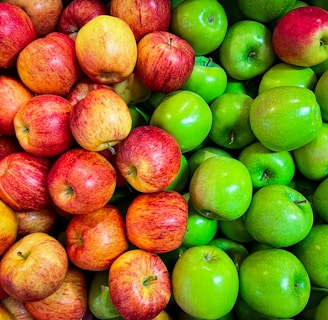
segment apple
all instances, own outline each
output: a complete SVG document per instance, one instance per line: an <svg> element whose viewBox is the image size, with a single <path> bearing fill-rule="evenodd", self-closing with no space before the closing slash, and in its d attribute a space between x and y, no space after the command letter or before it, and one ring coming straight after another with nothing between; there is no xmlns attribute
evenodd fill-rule
<svg viewBox="0 0 328 320"><path fill-rule="evenodd" d="M179 193L175 191L160 191L151 193L142 193L136 196L131 202L128 207L126 215L126 224L127 236L129 240L134 246L155 253L162 253L174 250L181 246L187 228L188 214L188 204L184 197Z"/></svg>
<svg viewBox="0 0 328 320"><path fill-rule="evenodd" d="M0 160L6 156L15 152L19 152L24 151L22 147L20 145L16 137L14 136L1 136L0 134Z"/></svg>
<svg viewBox="0 0 328 320"><path fill-rule="evenodd" d="M176 177L175 178L164 190L173 190L178 192L182 192L187 186L189 182L189 167L188 160L184 154L181 154L181 162L179 171Z"/></svg>
<svg viewBox="0 0 328 320"><path fill-rule="evenodd" d="M1 304L0 305L0 313L1 319L6 320L16 320L15 318L9 311L6 307Z"/></svg>
<svg viewBox="0 0 328 320"><path fill-rule="evenodd" d="M163 310L154 318L152 319L155 320L173 320L173 319L169 313L165 310Z"/></svg>
<svg viewBox="0 0 328 320"><path fill-rule="evenodd" d="M217 319L225 315L231 311L237 299L239 283L237 269L228 254L218 247L206 245L202 245L188 248L177 261L173 269L171 280L172 282L172 291L174 299L177 304L183 311L192 316L203 319Z"/></svg>
<svg viewBox="0 0 328 320"><path fill-rule="evenodd" d="M15 115L20 106L31 99L33 97L33 93L17 78L10 76L6 76L2 75L0 78L0 94L2 98L0 102L0 135L9 136L15 136L15 131L13 121Z"/></svg>
<svg viewBox="0 0 328 320"><path fill-rule="evenodd" d="M25 306L25 302L23 301L18 300L10 296L7 296L7 297L1 300L1 304L9 311L16 320L34 320L34 319L31 314L27 311Z"/></svg>
<svg viewBox="0 0 328 320"><path fill-rule="evenodd" d="M100 0L73 0L62 10L59 21L57 26L59 32L69 35L72 39L76 39L77 34L81 27L91 20L95 17L101 15L105 15L109 13L109 11L104 3Z"/></svg>
<svg viewBox="0 0 328 320"><path fill-rule="evenodd" d="M110 15L118 17L124 20L130 27L134 35L137 42L139 42L142 37L151 32L156 31L168 31L171 19L171 9L170 0L154 0L150 1L144 0L140 1L134 0L111 0L109 5Z"/></svg>
<svg viewBox="0 0 328 320"><path fill-rule="evenodd" d="M130 132L132 124L131 114L127 105L121 96L111 89L104 87L92 90L88 93L85 98L78 102L70 112L70 129L76 142L85 149L91 151L101 151L112 147L120 141L127 137Z"/></svg>
<svg viewBox="0 0 328 320"><path fill-rule="evenodd" d="M328 84L328 70L326 70L319 78L314 89L314 92L316 96L316 98L320 106L321 110L322 118L324 121L328 121L328 96L326 88L327 88Z"/></svg>
<svg viewBox="0 0 328 320"><path fill-rule="evenodd" d="M137 60L135 68L136 75L147 88L154 92L168 93L180 89L190 76L193 69L195 58L195 54L193 49L189 43L175 34L167 31L154 31L147 34L138 42L137 49Z"/></svg>
<svg viewBox="0 0 328 320"><path fill-rule="evenodd" d="M1 13L0 22L0 68L15 68L18 55L22 49L24 49L29 43L33 41L37 38L37 34L34 25L30 18L24 10L17 6L12 4L6 3L0 3L0 9Z"/></svg>
<svg viewBox="0 0 328 320"><path fill-rule="evenodd" d="M85 275L82 271L75 267L70 266L67 271L64 281L56 291L47 297L37 301L33 301L25 303L26 310L36 319L42 320L55 319L61 320L74 319L78 320L83 317L87 309L87 280Z"/></svg>
<svg viewBox="0 0 328 320"><path fill-rule="evenodd" d="M137 319L150 320L157 316L169 303L171 296L171 280L167 269L164 263L158 255L141 249L132 249L122 254L114 261L109 270L109 291L110 297L119 314L126 320L135 320Z"/></svg>
<svg viewBox="0 0 328 320"><path fill-rule="evenodd" d="M45 233L36 232L28 235L15 242L6 252L3 256L0 263L0 281L3 288L10 296L18 300L25 301L37 301L47 297L59 289L65 279L68 268L68 259L66 251L59 241L52 236Z"/></svg>
<svg viewBox="0 0 328 320"><path fill-rule="evenodd" d="M170 185L179 173L181 162L181 151L178 143L174 136L161 128L149 125L137 127L131 130L130 134L118 144L116 156L116 165L122 175L133 188L138 191L144 193L161 191Z"/></svg>
<svg viewBox="0 0 328 320"><path fill-rule="evenodd" d="M301 147L317 137L322 127L322 121L320 107L316 99L314 92L306 88L294 86L283 86L271 88L258 95L254 100L250 109L250 122L251 128L254 134L264 147L273 151L291 151Z"/></svg>
<svg viewBox="0 0 328 320"><path fill-rule="evenodd" d="M38 210L46 208L50 205L51 201L47 186L47 177L52 164L52 160L47 158L36 156L24 151L12 153L0 160L0 199L2 200L15 211L32 210Z"/></svg>
<svg viewBox="0 0 328 320"><path fill-rule="evenodd" d="M117 83L126 79L134 70L137 58L137 45L132 30L125 21L119 18L108 15L101 15L93 18L80 28L75 40L76 55L80 65L85 74L91 79L98 83L111 84Z"/></svg>
<svg viewBox="0 0 328 320"><path fill-rule="evenodd" d="M93 212L103 207L110 199L115 191L116 183L116 174L115 170L108 160L100 154L96 152L86 150L82 148L77 147L67 151L57 158L49 171L47 178L47 185L50 196L54 204L64 211L74 214L85 214Z"/></svg>
<svg viewBox="0 0 328 320"><path fill-rule="evenodd" d="M328 200L326 196L327 192L328 184L328 177L319 182L315 188L313 196L313 204L315 212L326 222L328 222Z"/></svg>
<svg viewBox="0 0 328 320"><path fill-rule="evenodd" d="M17 139L23 149L27 152L34 155L42 157L53 157L58 156L72 147L75 141L70 128L70 115L72 107L68 100L60 96L52 94L42 94L34 97L19 107L13 119L15 131Z"/></svg>
<svg viewBox="0 0 328 320"><path fill-rule="evenodd" d="M295 65L309 67L314 66L328 59L328 47L325 42L328 35L328 12L321 8L309 5L296 8L283 15L274 27L272 37L272 43L274 51L278 58L282 60L283 62Z"/></svg>
<svg viewBox="0 0 328 320"><path fill-rule="evenodd" d="M27 45L20 53L17 59L17 64L16 68L21 81L33 92L37 94L53 94L62 96L66 94L77 80L83 76L81 69L77 60L74 41L68 36L59 32L51 32L44 37L36 39Z"/></svg>
<svg viewBox="0 0 328 320"><path fill-rule="evenodd" d="M323 320L327 319L328 301L328 296L327 296L323 298L318 305L315 312L315 320Z"/></svg>
<svg viewBox="0 0 328 320"><path fill-rule="evenodd" d="M219 59L222 66L225 70L228 76L237 80L248 80L260 75L269 69L274 63L276 57L272 45L272 33L268 27L264 24L253 20L241 20L230 26L222 43L219 48Z"/></svg>
<svg viewBox="0 0 328 320"><path fill-rule="evenodd" d="M245 225L245 221L244 216L243 214L242 216L236 219L232 220L219 220L218 223L218 233L223 235L226 238L242 244L246 243L250 243L254 241L254 239L250 234L247 229Z"/></svg>
<svg viewBox="0 0 328 320"><path fill-rule="evenodd" d="M274 318L292 318L303 310L309 299L311 289L310 278L304 266L298 258L293 254L285 249L271 248L272 249L261 250L250 253L243 261L240 267L239 272L240 289L239 294L250 307L256 311L266 316Z"/></svg>
<svg viewBox="0 0 328 320"><path fill-rule="evenodd" d="M196 0L188 0L182 2L180 5L176 6L172 13L170 28L171 32L184 39L190 43L194 50L196 55L206 55L217 49L221 44L226 34L228 26L228 22L226 13L222 5L217 0L207 0L200 2Z"/></svg>

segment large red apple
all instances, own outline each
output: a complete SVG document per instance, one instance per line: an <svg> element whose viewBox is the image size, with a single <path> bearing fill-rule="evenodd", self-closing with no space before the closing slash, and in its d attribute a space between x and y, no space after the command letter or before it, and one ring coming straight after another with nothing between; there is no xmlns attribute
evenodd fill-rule
<svg viewBox="0 0 328 320"><path fill-rule="evenodd" d="M43 299L58 290L65 279L68 268L68 258L65 250L58 240L51 236L45 233L32 233L15 242L6 252L3 256L0 263L0 280L2 288L11 296L17 300L26 301L35 301Z"/></svg>
<svg viewBox="0 0 328 320"><path fill-rule="evenodd" d="M102 271L108 269L115 259L127 249L129 245L126 234L125 222L119 210L115 206L107 205L102 208L94 212L87 214L74 216L70 221L66 229L66 248L68 256L71 262L81 269L92 271Z"/></svg>
<svg viewBox="0 0 328 320"><path fill-rule="evenodd" d="M328 12L321 8L313 6L303 6L294 9L288 12L280 18L273 30L272 39L273 48L277 56L283 61L290 64L306 67L313 66L321 63L328 59L328 47L327 43L328 35Z"/></svg>
<svg viewBox="0 0 328 320"><path fill-rule="evenodd" d="M167 31L155 31L145 35L139 42L137 47L138 51L137 60L135 71L137 76L145 86L154 92L168 93L172 91L180 89L190 76L194 67L195 55L194 50L188 42L181 38Z"/></svg>
<svg viewBox="0 0 328 320"><path fill-rule="evenodd" d="M120 314L125 320L150 320L157 316L167 305L171 296L171 285L169 273L166 266L159 256L153 253L140 249L133 249L122 254L115 260L109 270L109 286L110 298Z"/></svg>
<svg viewBox="0 0 328 320"><path fill-rule="evenodd" d="M153 193L146 193L137 195L128 206L126 217L126 221L127 235L130 242L137 247L155 253L163 253L171 251L178 248L182 243L187 228L188 214L188 207L187 202L181 194L175 191L161 191Z"/></svg>
<svg viewBox="0 0 328 320"><path fill-rule="evenodd" d="M69 36L59 32L52 32L42 38L38 38L27 45L20 53L17 59L17 71L20 78L25 85L32 91L37 94L54 94L62 96L66 94L71 88L75 82L83 76L75 52L75 42Z"/></svg>
<svg viewBox="0 0 328 320"><path fill-rule="evenodd" d="M87 308L87 282L85 274L77 268L70 266L68 269L65 279L59 289L49 296L41 300L33 302L27 302L25 305L26 310L36 319L41 320L48 320L52 319L61 320L80 320L86 312Z"/></svg>
<svg viewBox="0 0 328 320"><path fill-rule="evenodd" d="M0 68L11 68L15 67L17 57L21 50L27 46L31 42L37 38L37 34L34 26L30 18L23 9L15 5L6 3L0 3L0 13L1 11L0 20Z"/></svg>
<svg viewBox="0 0 328 320"><path fill-rule="evenodd" d="M95 17L100 15L104 15L108 14L108 9L103 1L97 0L73 0L64 8L61 14L60 19L58 23L58 31L68 35L73 39L75 39L77 34L81 27L85 25L89 21Z"/></svg>
<svg viewBox="0 0 328 320"><path fill-rule="evenodd" d="M115 190L116 184L116 171L107 159L97 152L89 151L82 148L74 148L67 151L58 158L52 166L48 174L47 184L50 195L55 205L66 212L74 214L85 214L93 212L105 206L112 196Z"/></svg>
<svg viewBox="0 0 328 320"><path fill-rule="evenodd" d="M128 136L132 126L132 119L131 114L127 105L121 96L111 89L104 87L90 91L85 98L80 101L75 105L70 114L70 129L77 143L86 150L95 151L99 151L110 148Z"/></svg>
<svg viewBox="0 0 328 320"><path fill-rule="evenodd" d="M43 157L53 157L61 154L72 147L75 141L70 128L70 115L72 107L68 100L60 96L51 94L44 94L35 96L21 106L18 110L14 118L14 126L17 139L24 150L32 154Z"/></svg>
<svg viewBox="0 0 328 320"><path fill-rule="evenodd" d="M32 210L38 210L46 208L51 204L51 200L47 186L47 176L52 164L52 160L42 157L35 156L27 152L26 151L12 153L0 160L0 198L15 211Z"/></svg>
<svg viewBox="0 0 328 320"><path fill-rule="evenodd" d="M7 297L1 300L1 304L11 313L15 320L35 320L30 313L26 310L25 306L25 302L23 301L18 300L10 296L7 296Z"/></svg>
<svg viewBox="0 0 328 320"><path fill-rule="evenodd" d="M170 134L166 131L158 127L146 125L144 126L139 126L131 130L129 136L118 144L116 156L116 164L119 170L122 175L135 190L142 192L154 192L163 190L173 181L179 172L181 161L181 151L177 140Z"/></svg>
<svg viewBox="0 0 328 320"><path fill-rule="evenodd" d="M110 14L124 20L131 27L137 42L146 34L155 31L166 31L169 29L171 17L171 5L170 0L112 0L110 3Z"/></svg>
<svg viewBox="0 0 328 320"><path fill-rule="evenodd" d="M6 156L15 152L19 152L24 150L23 149L20 145L16 137L14 136L1 136L0 134L0 160Z"/></svg>

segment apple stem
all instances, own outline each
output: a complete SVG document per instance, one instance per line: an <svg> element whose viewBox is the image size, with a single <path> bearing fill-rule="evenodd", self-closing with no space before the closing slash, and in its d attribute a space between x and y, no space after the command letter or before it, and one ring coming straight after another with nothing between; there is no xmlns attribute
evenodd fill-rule
<svg viewBox="0 0 328 320"><path fill-rule="evenodd" d="M234 143L235 139L235 135L234 131L231 131L229 144L232 145Z"/></svg>
<svg viewBox="0 0 328 320"><path fill-rule="evenodd" d="M209 57L205 65L205 67L209 67L208 66L213 60L213 58Z"/></svg>
<svg viewBox="0 0 328 320"><path fill-rule="evenodd" d="M113 146L109 145L108 148L112 155L115 155L116 153L115 148Z"/></svg>
<svg viewBox="0 0 328 320"><path fill-rule="evenodd" d="M29 254L23 255L23 254L20 250L19 252L18 250L17 255L25 260L27 259L28 255Z"/></svg>
<svg viewBox="0 0 328 320"><path fill-rule="evenodd" d="M149 286L153 281L157 281L158 279L159 278L155 275L150 275L146 277L145 277L142 283L143 283L144 286Z"/></svg>
<svg viewBox="0 0 328 320"><path fill-rule="evenodd" d="M249 58L251 58L255 56L256 54L256 52L254 51L250 51L248 55Z"/></svg>
<svg viewBox="0 0 328 320"><path fill-rule="evenodd" d="M173 42L173 38L171 36L169 39L169 45L171 46Z"/></svg>
<svg viewBox="0 0 328 320"><path fill-rule="evenodd" d="M294 203L298 205L299 204L307 203L307 200L305 199L301 200L294 201Z"/></svg>

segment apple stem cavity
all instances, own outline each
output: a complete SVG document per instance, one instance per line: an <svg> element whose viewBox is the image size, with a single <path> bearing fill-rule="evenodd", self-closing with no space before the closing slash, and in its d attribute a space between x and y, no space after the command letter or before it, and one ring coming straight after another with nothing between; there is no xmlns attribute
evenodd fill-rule
<svg viewBox="0 0 328 320"><path fill-rule="evenodd" d="M28 253L24 255L20 250L19 252L18 250L17 255L25 260L28 258L29 254L30 253Z"/></svg>
<svg viewBox="0 0 328 320"><path fill-rule="evenodd" d="M231 131L229 144L232 145L235 141L235 132L233 131Z"/></svg>
<svg viewBox="0 0 328 320"><path fill-rule="evenodd" d="M146 287L150 286L153 282L158 280L158 277L155 275L150 275L146 277L145 277L142 282L142 284Z"/></svg>
<svg viewBox="0 0 328 320"><path fill-rule="evenodd" d="M205 65L205 67L208 67L209 65L213 60L213 58L209 57Z"/></svg>
<svg viewBox="0 0 328 320"><path fill-rule="evenodd" d="M250 51L248 54L248 58L252 58L256 56L256 52L254 51Z"/></svg>

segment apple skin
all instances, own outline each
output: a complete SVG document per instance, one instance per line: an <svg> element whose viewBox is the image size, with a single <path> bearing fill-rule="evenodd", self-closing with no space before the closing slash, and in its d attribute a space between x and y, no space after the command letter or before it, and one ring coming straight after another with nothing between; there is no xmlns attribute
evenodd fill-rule
<svg viewBox="0 0 328 320"><path fill-rule="evenodd" d="M1 319L6 320L16 320L15 318L6 307L1 304L0 305L0 313Z"/></svg>
<svg viewBox="0 0 328 320"><path fill-rule="evenodd" d="M59 289L65 279L68 268L68 259L66 251L59 241L52 236L45 233L36 232L28 235L15 242L6 252L3 256L0 263L0 281L3 288L9 295L18 300L25 301L37 301L45 298ZM30 275L26 278L26 272Z"/></svg>
<svg viewBox="0 0 328 320"><path fill-rule="evenodd" d="M319 78L314 89L314 92L316 96L316 98L320 106L321 110L322 117L324 121L328 121L328 94L326 89L328 85L328 70L326 70Z"/></svg>
<svg viewBox="0 0 328 320"><path fill-rule="evenodd" d="M116 164L121 174L134 189L144 193L161 191L171 184L179 172L181 161L181 153L179 145L176 139L166 131L157 127L149 125L133 128L128 137L123 140L118 144L116 156Z"/></svg>
<svg viewBox="0 0 328 320"><path fill-rule="evenodd" d="M0 21L0 58L0 68L14 68L16 65L16 61L20 51L37 38L37 34L34 26L30 18L23 9L15 5L6 3L0 3L0 10L2 13Z"/></svg>
<svg viewBox="0 0 328 320"><path fill-rule="evenodd" d="M87 308L87 280L85 274L80 270L74 266L70 266L67 271L64 281L58 289L54 293L47 297L38 301L29 302L25 303L26 310L35 318L41 320L53 319L64 320L77 320L82 318L86 312Z"/></svg>
<svg viewBox="0 0 328 320"><path fill-rule="evenodd" d="M70 113L70 129L76 142L85 149L91 151L101 151L112 147L120 141L127 137L130 132L132 125L132 119L131 114L127 105L121 96L111 89L104 87L92 90L87 94L85 98L78 102L74 107Z"/></svg>
<svg viewBox="0 0 328 320"><path fill-rule="evenodd" d="M31 154L42 157L53 157L58 156L72 147L75 142L70 126L70 115L72 107L68 100L60 96L51 94L42 94L32 98L21 106L16 113L13 121L17 139L23 149Z"/></svg>
<svg viewBox="0 0 328 320"><path fill-rule="evenodd" d="M30 313L26 310L24 301L20 301L10 296L5 297L7 298L1 299L1 303L11 314L14 318L16 320L35 320ZM1 316L1 311L0 314Z"/></svg>
<svg viewBox="0 0 328 320"><path fill-rule="evenodd" d="M313 203L315 212L326 222L328 222L328 200L326 196L328 187L328 178L326 178L321 181L320 182L316 187L313 194Z"/></svg>
<svg viewBox="0 0 328 320"><path fill-rule="evenodd" d="M81 27L95 17L101 15L105 15L109 13L107 8L103 1L97 0L74 0L69 3L62 11L58 23L58 31L65 34L69 35L72 39L76 39L77 34Z"/></svg>
<svg viewBox="0 0 328 320"><path fill-rule="evenodd" d="M20 152L25 150L20 146L20 145L16 137L14 136L1 136L0 134L0 160L6 156L15 152Z"/></svg>
<svg viewBox="0 0 328 320"><path fill-rule="evenodd" d="M325 40L328 35L328 12L321 8L313 6L302 6L288 12L280 18L273 30L272 39L272 43L275 54L284 62L295 65L309 67L314 66L328 59L328 47Z"/></svg>
<svg viewBox="0 0 328 320"><path fill-rule="evenodd" d="M111 300L121 316L127 320L150 320L157 316L169 303L171 296L171 280L166 266L159 256L153 253L140 249L132 249L122 254L114 261L109 270L109 291Z"/></svg>
<svg viewBox="0 0 328 320"><path fill-rule="evenodd" d="M31 99L34 95L20 80L11 76L0 76L0 94L2 98L0 102L0 135L11 136L15 136L15 131L13 121L15 115L20 106Z"/></svg>
<svg viewBox="0 0 328 320"><path fill-rule="evenodd" d="M58 158L56 160L50 169L47 178L47 185L49 193L55 205L67 212L73 214L85 214L93 212L103 207L110 199L115 191L116 183L116 174L115 170L108 160L100 154L95 152L76 147L67 151Z"/></svg>
<svg viewBox="0 0 328 320"><path fill-rule="evenodd" d="M47 207L51 204L51 200L47 186L47 177L52 164L52 159L35 156L24 151L13 153L3 158L0 162L0 198L15 211L32 210L39 210Z"/></svg>
<svg viewBox="0 0 328 320"><path fill-rule="evenodd" d="M126 223L127 235L130 242L137 247L155 253L165 253L177 249L182 243L187 228L188 214L188 204L184 197L179 193L175 191L161 191L153 193L145 193L137 195L131 202L128 207L126 215Z"/></svg>
<svg viewBox="0 0 328 320"><path fill-rule="evenodd" d="M254 239L250 234L247 229L245 225L244 215L234 220L229 221L225 220L219 220L218 223L218 230L221 234L227 238L236 242L243 243L249 243L254 241Z"/></svg>
<svg viewBox="0 0 328 320"><path fill-rule="evenodd" d="M150 1L144 0L140 1L134 0L112 0L109 5L110 9L110 15L118 17L124 20L130 27L134 34L136 41L139 42L142 37L151 32L156 31L168 31L170 25L171 15L171 11L170 0L154 0Z"/></svg>
<svg viewBox="0 0 328 320"><path fill-rule="evenodd" d="M53 94L63 96L69 91L75 82L83 76L75 52L75 42L68 36L59 32L52 32L41 38L36 39L27 45L20 53L17 59L17 72L22 82L33 92L37 94Z"/></svg>
<svg viewBox="0 0 328 320"><path fill-rule="evenodd" d="M137 51L137 60L135 68L136 75L145 86L154 92L168 93L180 89L190 76L194 67L195 55L194 50L188 42L174 34L166 31L154 31L147 34L138 42Z"/></svg>

